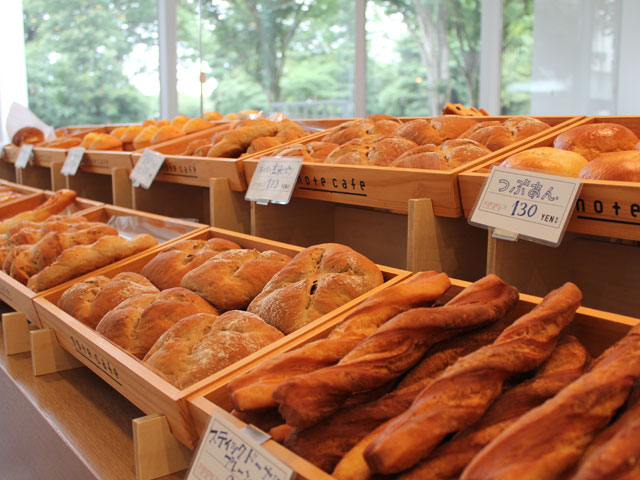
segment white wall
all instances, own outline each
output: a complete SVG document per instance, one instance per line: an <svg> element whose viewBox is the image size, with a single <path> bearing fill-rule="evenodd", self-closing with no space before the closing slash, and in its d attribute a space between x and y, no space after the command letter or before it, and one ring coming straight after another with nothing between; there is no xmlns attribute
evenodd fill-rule
<svg viewBox="0 0 640 480"><path fill-rule="evenodd" d="M640 51L638 47L640 44L640 29L637 22L640 18L640 2L637 0L622 0L619 75L619 83L617 103L617 114L622 115L636 115L640 114L640 94L638 88L640 81Z"/></svg>

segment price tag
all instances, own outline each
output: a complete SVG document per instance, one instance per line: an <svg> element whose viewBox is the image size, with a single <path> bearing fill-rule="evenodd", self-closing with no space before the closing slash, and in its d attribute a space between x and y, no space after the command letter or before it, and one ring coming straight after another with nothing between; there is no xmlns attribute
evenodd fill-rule
<svg viewBox="0 0 640 480"><path fill-rule="evenodd" d="M66 176L75 176L82 161L84 154L86 150L84 147L73 147L69 149L67 156L63 165L61 169L61 173Z"/></svg>
<svg viewBox="0 0 640 480"><path fill-rule="evenodd" d="M293 470L282 462L271 455L254 440L221 416L214 414L195 454L186 480L230 480L251 479L290 480L294 474Z"/></svg>
<svg viewBox="0 0 640 480"><path fill-rule="evenodd" d="M261 157L248 189L245 196L245 200L250 201L255 201L262 205L266 205L270 202L278 204L288 204L295 186L302 164L302 158L298 157Z"/></svg>
<svg viewBox="0 0 640 480"><path fill-rule="evenodd" d="M17 157L15 163L15 167L20 169L24 169L28 164L28 163L31 158L33 153L34 145L30 144L26 144L21 146Z"/></svg>
<svg viewBox="0 0 640 480"><path fill-rule="evenodd" d="M469 221L473 225L491 227L509 232L514 232L526 239L549 245L556 246L560 244L568 221L573 210L582 185L579 179L495 166L492 170L477 201Z"/></svg>
<svg viewBox="0 0 640 480"><path fill-rule="evenodd" d="M139 160L136 164L129 177L135 187L141 186L146 189L150 187L161 167L165 159L164 155L150 149L145 149Z"/></svg>

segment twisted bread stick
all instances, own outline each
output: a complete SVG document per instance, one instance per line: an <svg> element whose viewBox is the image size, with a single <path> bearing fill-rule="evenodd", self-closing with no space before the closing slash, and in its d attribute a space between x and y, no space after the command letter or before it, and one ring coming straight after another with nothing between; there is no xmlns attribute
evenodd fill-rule
<svg viewBox="0 0 640 480"><path fill-rule="evenodd" d="M411 308L429 305L442 295L450 286L450 282L446 274L436 274L436 272L423 272L415 277L409 282L393 286L372 296L357 307L331 332L327 338L312 342L292 351L277 356L263 362L253 370L231 381L229 385L230 396L235 408L242 411L264 409L278 405L272 397L273 390L288 378L334 364L338 361L361 341L392 317Z"/></svg>
<svg viewBox="0 0 640 480"><path fill-rule="evenodd" d="M48 199L42 204L31 210L19 213L10 218L0 222L0 234L6 234L11 228L24 221L42 221L46 219L50 216L58 213L75 200L77 195L75 191L62 189L55 192L53 196Z"/></svg>
<svg viewBox="0 0 640 480"><path fill-rule="evenodd" d="M546 360L555 347L557 338L563 328L571 322L582 298L580 290L573 284L567 283L562 287L550 293L530 312L520 318L502 333L494 343L460 359L418 396L409 410L389 423L376 439L365 450L365 459L375 473L396 473L411 467L427 456L447 434L461 430L477 421L500 393L505 379L514 374L531 370Z"/></svg>
<svg viewBox="0 0 640 480"><path fill-rule="evenodd" d="M419 308L402 313L386 323L344 357L338 364L289 379L273 392L274 399L280 403L279 411L289 425L300 428L308 427L337 411L352 394L373 389L399 376L413 366L432 345L470 329L483 326L502 318L518 299L518 291L495 276L488 276L467 287L460 295L462 299L455 298L444 307L436 308Z"/></svg>

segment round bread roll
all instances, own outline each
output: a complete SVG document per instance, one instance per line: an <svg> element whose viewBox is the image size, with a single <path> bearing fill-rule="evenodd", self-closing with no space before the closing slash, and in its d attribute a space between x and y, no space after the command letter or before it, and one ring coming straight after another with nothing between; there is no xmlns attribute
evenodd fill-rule
<svg viewBox="0 0 640 480"><path fill-rule="evenodd" d="M297 255L270 280L259 295L252 301L247 310L258 315L269 324L288 334L296 330L381 284L383 280L382 274L376 265L370 260L346 246L333 243L327 243L308 247Z"/></svg>
<svg viewBox="0 0 640 480"><path fill-rule="evenodd" d="M578 177L584 179L617 181L640 182L640 151L636 150L610 153L601 155L590 162L580 171Z"/></svg>
<svg viewBox="0 0 640 480"><path fill-rule="evenodd" d="M194 292L179 287L166 290L159 293L137 295L122 302L114 309L108 312L100 321L96 327L96 331L138 358L142 359L162 334L181 319L197 313L206 313L217 315L216 309Z"/></svg>
<svg viewBox="0 0 640 480"><path fill-rule="evenodd" d="M78 320L94 329L105 314L115 308L123 301L137 295L159 293L158 289L142 275L131 272L123 272L110 279L104 276L91 277L70 287L63 293L58 302L58 306Z"/></svg>
<svg viewBox="0 0 640 480"><path fill-rule="evenodd" d="M12 138L12 143L17 146L21 146L25 144L37 144L45 140L44 135L42 131L34 127L24 127L15 132Z"/></svg>
<svg viewBox="0 0 640 480"><path fill-rule="evenodd" d="M246 308L255 296L259 294L270 279L292 259L288 256L271 250L262 252L246 249L236 249L220 253L186 274L182 280L181 286L197 293L214 305L218 310L222 311Z"/></svg>
<svg viewBox="0 0 640 480"><path fill-rule="evenodd" d="M590 161L604 153L622 151L633 150L638 143L639 139L631 130L621 125L610 123L595 123L572 128L558 135L554 141L554 147L560 149L572 151L581 155Z"/></svg>
<svg viewBox="0 0 640 480"><path fill-rule="evenodd" d="M229 311L220 316L205 314L197 314L184 318L164 333L153 346L144 359L145 364L165 378L169 382L181 390L227 367L283 337L281 332L266 323L256 315L241 311Z"/></svg>
<svg viewBox="0 0 640 480"><path fill-rule="evenodd" d="M186 240L178 242L157 255L143 267L141 273L161 290L180 286L184 275L213 257L222 252L233 249L241 249L239 245L234 242L220 238L214 238L207 240Z"/></svg>
<svg viewBox="0 0 640 480"><path fill-rule="evenodd" d="M576 177L588 162L586 158L576 153L564 150L548 147L540 147L523 151L510 156L501 163L501 166L505 167L529 170L538 170L553 174Z"/></svg>

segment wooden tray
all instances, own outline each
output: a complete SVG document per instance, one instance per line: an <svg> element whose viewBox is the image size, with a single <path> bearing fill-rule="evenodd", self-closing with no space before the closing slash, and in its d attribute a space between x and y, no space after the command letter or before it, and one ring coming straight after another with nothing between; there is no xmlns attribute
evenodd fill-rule
<svg viewBox="0 0 640 480"><path fill-rule="evenodd" d="M74 283L90 276L101 275L112 277L123 271L140 272L145 264L163 248L158 248L117 264L101 269L38 295L33 301L42 324L55 330L60 344L68 351L147 414L162 413L167 416L174 435L188 447L194 448L198 432L193 428L186 400L190 395L212 383L226 382L235 375L235 370L246 364L253 364L266 353L280 348L308 330L316 328L336 313L324 316L292 334L184 390L179 390L151 371L138 360L58 308L56 304L63 292ZM243 247L261 250L271 249L293 256L303 248L215 228L210 228L189 236L190 239L206 239L216 237L235 241ZM377 289L383 288L404 278L410 273L381 266L386 283ZM372 293L368 293L339 308L335 312L346 311Z"/></svg>
<svg viewBox="0 0 640 480"><path fill-rule="evenodd" d="M457 178L458 174L499 156L543 135L548 130L516 143L449 171L352 165L341 165L317 163L304 163L301 170L293 196L303 198L383 209L395 213L408 214L408 199L431 198L436 216L460 217L462 213ZM537 118L551 125L553 132L575 122L582 117L566 116L538 116ZM251 180L258 163L258 159L246 159L244 163L247 183ZM473 117L480 122L496 120L503 121L511 117L505 116ZM295 143L306 143L321 138L324 134L320 133L300 140ZM270 155L274 149L263 152L258 156Z"/></svg>
<svg viewBox="0 0 640 480"><path fill-rule="evenodd" d="M594 358L607 348L625 335L632 326L638 323L639 319L581 307L571 325L567 328L567 332L577 337ZM206 387L191 395L188 400L188 406L197 431L201 436L213 413L224 415L240 428L246 425L242 421L226 413L231 407L227 386L229 377ZM264 448L289 466L303 478L311 480L334 478L273 440L270 440L263 444ZM322 338L350 312L346 311L325 322L314 331L310 332L287 344L282 348L272 350L268 356L287 351L316 339ZM541 301L540 297L521 294L519 302L508 315L517 318L530 310ZM470 283L452 279L452 288L448 290L444 298L451 298ZM260 363L261 358L249 365L245 365L234 372L234 377ZM407 277L402 281L408 281Z"/></svg>
<svg viewBox="0 0 640 480"><path fill-rule="evenodd" d="M566 231L632 240L640 240L640 183L593 180L582 180L583 186L576 208L569 222ZM469 217L486 178L490 167L501 162L510 154L536 147L552 147L555 139L560 133L576 126L597 123L615 123L625 126L640 137L640 116L597 116L582 119L572 125L549 133L525 144L507 154L492 158L461 174L459 180L464 216Z"/></svg>
<svg viewBox="0 0 640 480"><path fill-rule="evenodd" d="M4 180L0 180L0 185L8 187L19 193L23 193L23 196L11 199L5 201L0 203L3 207L9 205L20 202L26 198L37 195L43 192L41 189L31 187L8 181Z"/></svg>

